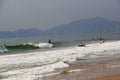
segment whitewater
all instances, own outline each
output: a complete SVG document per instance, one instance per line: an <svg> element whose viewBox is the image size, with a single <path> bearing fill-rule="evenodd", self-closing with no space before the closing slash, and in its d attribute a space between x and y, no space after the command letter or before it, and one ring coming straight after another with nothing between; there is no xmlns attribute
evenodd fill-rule
<svg viewBox="0 0 120 80"><path fill-rule="evenodd" d="M98 43L100 42L96 43L88 44L84 47L72 46L73 47L62 48L55 50L46 51L40 52L31 52L23 54L24 53L20 54L5 55L1 55L0 58L0 77L3 77L0 80L36 80L41 77L46 73L55 71L57 69L68 67L69 67L69 63L71 63L81 59L88 59L101 57L110 56L117 54L120 54L120 41L111 41L113 42Z"/></svg>

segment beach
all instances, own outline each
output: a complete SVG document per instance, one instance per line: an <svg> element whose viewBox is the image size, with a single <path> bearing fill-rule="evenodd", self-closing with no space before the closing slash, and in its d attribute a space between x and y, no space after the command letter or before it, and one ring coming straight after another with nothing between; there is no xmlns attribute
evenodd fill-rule
<svg viewBox="0 0 120 80"><path fill-rule="evenodd" d="M104 59L100 59L96 61L92 61L80 62L78 61L72 64L71 63L69 68L67 68L61 69L56 71L55 73L54 71L54 75L52 72L53 75L48 75L51 74L52 73L47 74L44 75L47 75L42 78L37 79L40 80L119 80L120 78L120 56L118 57L119 56L115 57L116 56L109 58L102 60ZM64 73L61 72L65 71L64 72ZM58 74L55 74L56 72Z"/></svg>
<svg viewBox="0 0 120 80"><path fill-rule="evenodd" d="M1 55L0 58L0 79L3 80L96 80L101 78L105 78L108 76L115 78L120 74L120 41L107 41L109 42L100 43L100 42L88 44L83 47L74 46L70 47L62 48L54 50L39 52L24 53L19 54L5 55Z"/></svg>

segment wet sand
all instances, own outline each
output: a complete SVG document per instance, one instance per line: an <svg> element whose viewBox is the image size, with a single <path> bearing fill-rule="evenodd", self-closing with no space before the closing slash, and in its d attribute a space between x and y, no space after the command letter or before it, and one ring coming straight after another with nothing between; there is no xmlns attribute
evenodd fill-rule
<svg viewBox="0 0 120 80"><path fill-rule="evenodd" d="M87 60L88 59L84 60L80 59L78 61L71 63L70 62L70 67L62 69L59 69L51 73L48 73L44 75L44 77L37 79L40 80L120 80L120 55L115 55L111 57L102 58Z"/></svg>
<svg viewBox="0 0 120 80"><path fill-rule="evenodd" d="M103 76L91 79L92 80L120 80L120 72L119 74L115 74Z"/></svg>

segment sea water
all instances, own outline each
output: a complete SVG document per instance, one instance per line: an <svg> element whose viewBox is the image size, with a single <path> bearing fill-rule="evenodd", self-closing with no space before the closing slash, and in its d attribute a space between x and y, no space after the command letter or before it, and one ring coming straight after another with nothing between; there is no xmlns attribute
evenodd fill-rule
<svg viewBox="0 0 120 80"><path fill-rule="evenodd" d="M100 34L102 35L98 34L99 35L95 34L96 35L92 34L94 35L66 35L62 36L58 35L60 36L55 35L49 36L42 36L38 37L40 36L36 37L24 37L24 38L17 36L19 37L13 38L8 38L0 39L0 45L3 44L19 44L31 41L32 42L48 42L49 38L50 39L54 42L68 41L72 41L87 40L91 40L93 38L100 38L100 37L104 39L111 40L120 40L120 38L119 34L108 34L110 35L106 34Z"/></svg>
<svg viewBox="0 0 120 80"><path fill-rule="evenodd" d="M55 70L60 68L69 67L69 63L71 63L78 60L83 59L95 59L99 57L112 56L120 53L120 41L106 41L103 43L102 43L99 41L96 42L87 40L83 41L87 44L86 45L85 47L78 47L77 44L79 44L81 41L78 40L64 41L61 40L62 46L60 47L49 49L41 50L41 49L33 51L33 50L22 52L21 50L18 55L17 53L12 54L12 52L9 56L9 52L7 55L0 55L0 74L1 80L35 80L43 76L45 75L43 74L50 72L55 71ZM26 38L25 40L27 41ZM8 44L10 44L9 42Z"/></svg>
<svg viewBox="0 0 120 80"><path fill-rule="evenodd" d="M91 43L93 41L90 42L91 38L89 36L89 39L87 35L87 37L77 36L73 35L75 36L70 35L72 36L65 35L67 36L49 36L35 37L27 37L21 38L23 37L12 38L8 38L0 39L0 45L5 45L3 44L7 45L11 45L22 44L30 42L35 43L42 42L46 42L47 43L50 38L54 44L54 47L49 49L39 49L33 50L35 49L29 50L25 51L27 50L19 50L21 49L17 50L11 50L7 53L3 54L0 53L0 55L13 54L17 54L22 52L23 53L27 52L30 51L28 52L41 51L52 50L53 49L65 47L74 46L80 44L80 42L83 42L87 44L88 43Z"/></svg>

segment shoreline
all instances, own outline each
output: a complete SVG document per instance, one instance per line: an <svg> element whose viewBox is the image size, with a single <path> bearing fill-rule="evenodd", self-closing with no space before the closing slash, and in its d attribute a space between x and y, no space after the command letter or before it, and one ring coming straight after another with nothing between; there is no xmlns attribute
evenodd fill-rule
<svg viewBox="0 0 120 80"><path fill-rule="evenodd" d="M119 74L120 72L120 49L120 41L115 41L117 42L107 42L102 44L98 43L93 44L89 44L85 47L76 47L64 49L56 50L51 51L39 52L24 54L14 55L0 56L1 62L0 60L1 66L1 72L0 77L1 75L1 80L87 80L95 78L102 76L115 74Z"/></svg>
<svg viewBox="0 0 120 80"><path fill-rule="evenodd" d="M107 80L111 80L116 80L116 76L115 78L116 75L119 80L120 78L120 56L116 56L118 57L111 57L113 58L109 57L109 58L103 60L102 58L97 60L98 61L87 61L87 60L82 62L80 61L74 62L70 64L70 67L56 70L56 71L50 73L44 74L44 76L40 78L36 79L39 80L105 80L110 77L109 76L112 78Z"/></svg>

